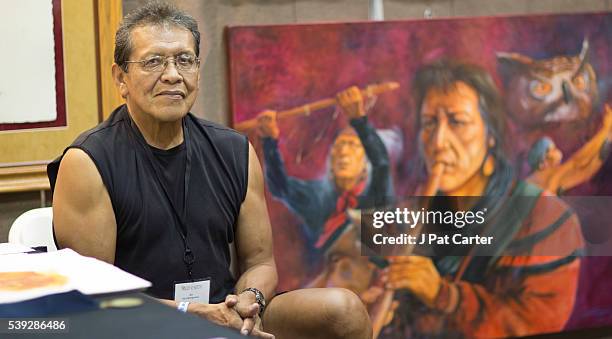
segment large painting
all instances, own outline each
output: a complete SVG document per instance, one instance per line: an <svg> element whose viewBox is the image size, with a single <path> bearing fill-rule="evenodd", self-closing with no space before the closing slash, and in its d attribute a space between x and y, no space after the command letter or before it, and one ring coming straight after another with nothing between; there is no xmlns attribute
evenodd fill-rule
<svg viewBox="0 0 612 339"><path fill-rule="evenodd" d="M237 27L229 28L230 92L234 128L246 133L256 149L265 172L267 201L274 235L274 249L280 276L279 291L307 287L345 287L355 292L368 308L377 338L440 336L497 337L544 333L612 324L612 258L610 254L610 201L605 197L612 194L612 165L608 146L612 131L610 42L612 38L612 14L606 13L572 15L552 15L383 22ZM436 255L382 256L363 255L363 211L405 202L414 196L473 196L474 204L499 214L483 225L497 234L495 250L482 255L468 246ZM516 196L535 197L525 203ZM541 249L553 247L554 253Z"/></svg>

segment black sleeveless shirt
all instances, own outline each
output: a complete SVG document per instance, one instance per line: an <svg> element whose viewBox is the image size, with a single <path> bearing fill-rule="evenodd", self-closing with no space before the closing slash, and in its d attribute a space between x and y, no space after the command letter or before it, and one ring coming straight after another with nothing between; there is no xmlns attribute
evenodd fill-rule
<svg viewBox="0 0 612 339"><path fill-rule="evenodd" d="M226 295L234 291L235 280L230 271L230 256L228 244L234 241L235 227L242 202L246 196L248 176L248 142L246 137L233 130L198 118L189 113L183 120L184 143L169 152L171 157L184 152L186 166L163 165L164 156L154 152L145 140L123 105L116 109L106 121L79 136L67 149L78 148L86 152L94 162L109 194L117 223L117 235L115 259L116 266L152 282L153 286L147 292L158 298L174 299L174 283L207 278L211 279L210 303L222 302ZM62 156L48 165L47 171L53 191ZM185 168L178 179L168 180L169 176L181 171L175 168ZM177 199L181 194L185 195L183 202ZM168 185L184 185L177 189ZM192 258L193 264L188 265Z"/></svg>
<svg viewBox="0 0 612 339"><path fill-rule="evenodd" d="M175 203L178 211L183 211L185 198L184 193L185 191L184 178L186 171L187 154L185 141L179 145L167 150L164 150L149 146L159 167L162 183L165 185L171 200Z"/></svg>

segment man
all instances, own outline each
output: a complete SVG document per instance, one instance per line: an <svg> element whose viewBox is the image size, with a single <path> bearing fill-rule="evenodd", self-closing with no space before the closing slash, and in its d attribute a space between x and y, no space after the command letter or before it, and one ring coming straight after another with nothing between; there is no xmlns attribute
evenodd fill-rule
<svg viewBox="0 0 612 339"><path fill-rule="evenodd" d="M492 236L495 241L489 246L441 246L435 249L435 257L401 256L390 258L390 265L386 272L387 289L394 291L401 304L391 325L392 331L382 331L382 337L394 337L398 333L418 335L441 335L453 337L495 337L518 336L562 330L573 309L580 265L579 253L583 245L578 218L564 203L555 197L542 195L542 190L522 181L514 181L512 171L504 155L504 117L495 83L485 70L478 66L451 62L439 62L423 67L417 74L414 81L417 116L418 138L429 182L437 182L436 197L432 199L434 208L437 201L445 201L441 196L454 196L458 211L488 209L485 220L481 226L474 224L461 230L461 234Z"/></svg>
<svg viewBox="0 0 612 339"><path fill-rule="evenodd" d="M349 289L359 295L364 304L368 305L372 289L375 267L367 258L361 255L360 248L356 246L359 239L358 232L355 228L360 226L350 214L350 210L355 210L383 206L392 195L389 157L384 143L374 128L368 121L361 91L354 86L338 93L336 97L339 109L347 116L350 125L340 131L329 151L329 175L322 179L306 180L288 175L278 148L278 141L280 133L276 120L276 111L264 111L258 115L258 133L262 140L264 154L266 182L271 194L282 202L301 219L302 225L314 247L324 253L325 260L322 271L306 285L308 287L340 287Z"/></svg>
<svg viewBox="0 0 612 339"><path fill-rule="evenodd" d="M386 199L392 196L389 159L385 145L375 130L368 122L360 89L353 86L337 94L338 106L349 119L350 125L339 132L329 152L329 176L321 180L306 180L290 176L286 172L283 160L278 148L279 131L275 111L264 111L258 115L258 133L263 142L266 181L271 194L282 202L302 219L304 228L313 241L316 248L324 250L330 247L350 224L350 219L346 210L366 208L384 204ZM371 168L368 174L368 160Z"/></svg>
<svg viewBox="0 0 612 339"><path fill-rule="evenodd" d="M369 338L367 315L356 296L345 290L306 290L289 292L271 299L277 284L277 274L272 249L272 237L263 192L263 176L255 153L245 137L225 127L199 119L188 113L194 103L199 85L199 51L200 35L194 18L167 4L155 2L148 4L125 17L116 34L115 63L112 69L115 82L126 103L115 110L108 119L93 129L82 134L48 169L54 193L54 232L59 247L69 247L84 255L96 257L151 281L154 285L148 293L183 311L192 312L212 321L259 337L306 338L317 336L348 338ZM210 295L197 295L199 302L187 302L181 298L182 288L205 290L208 278L210 285ZM230 271L229 243L236 245L240 275L236 281Z"/></svg>

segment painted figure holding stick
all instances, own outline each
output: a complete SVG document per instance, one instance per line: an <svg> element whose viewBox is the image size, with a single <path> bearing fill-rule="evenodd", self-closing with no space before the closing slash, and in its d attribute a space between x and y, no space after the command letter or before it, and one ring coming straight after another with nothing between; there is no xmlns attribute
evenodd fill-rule
<svg viewBox="0 0 612 339"><path fill-rule="evenodd" d="M266 183L273 196L281 201L301 218L307 231L311 235L315 248L326 250L344 231L351 221L345 211L383 202L392 195L389 168L389 158L384 144L376 131L368 121L361 92L357 87L351 87L339 93L336 99L341 110L349 119L350 125L339 132L329 152L329 169L330 177L319 180L305 180L288 175L278 148L278 140L280 133L276 120L276 111L265 111L259 114L257 131L263 142Z"/></svg>
<svg viewBox="0 0 612 339"><path fill-rule="evenodd" d="M258 132L263 142L266 181L269 189L273 196L281 201L301 219L304 229L311 239L311 245L324 254L324 263L322 271L313 279L307 283L307 287L341 287L349 289L359 295L367 306L371 294L369 289L374 277L375 266L366 257L362 257L357 243L359 239L358 232L359 223L355 221L350 211L387 204L392 195L389 158L385 145L379 134L369 122L364 103L364 98L370 90L360 90L356 87L352 87L338 93L334 101L349 120L350 126L340 130L329 150L329 177L316 180L306 180L287 175L283 160L277 146L280 132L276 122L277 111L264 111L258 115ZM394 89L383 86L368 86L375 93L381 89Z"/></svg>

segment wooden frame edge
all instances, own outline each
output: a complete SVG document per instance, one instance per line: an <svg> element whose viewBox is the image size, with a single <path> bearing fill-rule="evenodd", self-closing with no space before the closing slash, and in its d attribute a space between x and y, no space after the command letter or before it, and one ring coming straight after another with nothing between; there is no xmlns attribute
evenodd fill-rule
<svg viewBox="0 0 612 339"><path fill-rule="evenodd" d="M111 66L114 62L114 55L115 33L122 19L122 0L94 0L94 5L97 45L97 62L99 93L99 116L101 121L107 118L114 109L124 102L117 90L112 77Z"/></svg>
<svg viewBox="0 0 612 339"><path fill-rule="evenodd" d="M0 167L0 193L9 193L33 191L49 190L50 186L46 171L46 164L36 164L34 165L25 165L4 167Z"/></svg>

